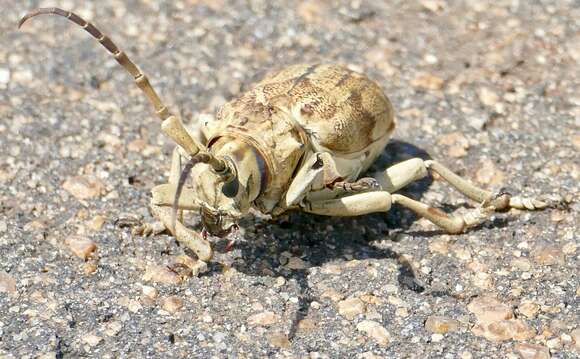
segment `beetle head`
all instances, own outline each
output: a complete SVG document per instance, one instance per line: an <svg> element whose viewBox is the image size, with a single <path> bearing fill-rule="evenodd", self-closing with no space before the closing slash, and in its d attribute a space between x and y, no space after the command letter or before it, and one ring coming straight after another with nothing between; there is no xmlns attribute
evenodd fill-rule
<svg viewBox="0 0 580 359"><path fill-rule="evenodd" d="M245 185L239 183L237 168L233 161L226 157L216 162L208 161L202 157L207 154L202 154L192 158L182 171L179 181L173 210L177 210L177 200L188 177L192 179L193 192L196 194L195 203L200 209L201 221L204 229L212 235L222 237L230 233L240 218L248 212L249 207L248 192Z"/></svg>

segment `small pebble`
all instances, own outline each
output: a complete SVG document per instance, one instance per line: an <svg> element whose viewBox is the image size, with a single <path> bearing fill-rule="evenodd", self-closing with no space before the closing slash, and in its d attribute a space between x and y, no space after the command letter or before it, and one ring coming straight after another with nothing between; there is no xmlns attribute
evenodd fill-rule
<svg viewBox="0 0 580 359"><path fill-rule="evenodd" d="M550 266L558 264L562 264L564 261L564 254L562 250L559 246L553 245L540 245L535 247L533 251L533 258L536 263L543 266Z"/></svg>
<svg viewBox="0 0 580 359"><path fill-rule="evenodd" d="M431 54L426 54L428 55L425 55L424 59L426 63L432 65L438 63L438 59L435 55Z"/></svg>
<svg viewBox="0 0 580 359"><path fill-rule="evenodd" d="M102 340L103 339L95 334L91 333L82 337L82 341L92 347L97 346Z"/></svg>
<svg viewBox="0 0 580 359"><path fill-rule="evenodd" d="M15 279L7 273L3 271L0 271L0 293L4 292L7 293L11 294L15 294L17 290L16 283Z"/></svg>
<svg viewBox="0 0 580 359"><path fill-rule="evenodd" d="M71 236L66 238L65 243L69 248L73 254L82 259L86 260L97 248L97 246L95 242L85 237L77 236Z"/></svg>
<svg viewBox="0 0 580 359"><path fill-rule="evenodd" d="M518 307L518 311L525 316L530 319L535 317L539 311L540 309L540 305L536 303L527 301L529 302L522 302Z"/></svg>
<svg viewBox="0 0 580 359"><path fill-rule="evenodd" d="M376 296L369 294L364 294L359 297L363 302L364 302L368 304L380 305L383 302L382 299Z"/></svg>
<svg viewBox="0 0 580 359"><path fill-rule="evenodd" d="M286 268L294 270L299 270L306 269L310 267L309 263L302 260L301 258L297 257L290 257L285 265Z"/></svg>
<svg viewBox="0 0 580 359"><path fill-rule="evenodd" d="M93 177L87 176L76 176L67 179L63 184L63 188L72 195L79 200L88 199L101 196L105 193L105 187L103 183L98 179Z"/></svg>
<svg viewBox="0 0 580 359"><path fill-rule="evenodd" d="M250 316L247 320L248 324L255 326L268 326L274 324L279 321L279 317L273 312L269 311L265 311L265 312L258 313Z"/></svg>
<svg viewBox="0 0 580 359"><path fill-rule="evenodd" d="M116 336L121 330L123 326L121 322L117 321L113 321L108 323L107 322L106 328L104 331L105 334L110 337Z"/></svg>
<svg viewBox="0 0 580 359"><path fill-rule="evenodd" d="M566 255L572 255L576 252L577 248L577 244L575 243L566 243L562 248L562 252Z"/></svg>
<svg viewBox="0 0 580 359"><path fill-rule="evenodd" d="M480 100L484 105L492 107L493 106L497 104L499 100L499 96L493 91L491 89L487 88L484 87L479 90L478 95Z"/></svg>
<svg viewBox="0 0 580 359"><path fill-rule="evenodd" d="M445 238L440 238L430 241L429 245L429 249L431 253L436 254L447 255L449 251L449 241Z"/></svg>
<svg viewBox="0 0 580 359"><path fill-rule="evenodd" d="M96 272L98 268L98 262L95 260L90 260L82 264L82 270L84 274L88 275L92 274Z"/></svg>
<svg viewBox="0 0 580 359"><path fill-rule="evenodd" d="M369 320L365 320L356 325L357 330L363 332L369 337L375 340L379 345L384 346L388 345L390 339L390 335L386 329L379 323L375 321Z"/></svg>
<svg viewBox="0 0 580 359"><path fill-rule="evenodd" d="M440 12L445 9L446 5L447 5L445 1L446 0L422 0L420 3L424 8L433 12L436 13Z"/></svg>
<svg viewBox="0 0 580 359"><path fill-rule="evenodd" d="M403 318L408 316L409 314L409 313L408 309L404 307L400 307L395 310L395 315L399 317L403 317Z"/></svg>
<svg viewBox="0 0 580 359"><path fill-rule="evenodd" d="M577 328L571 331L570 335L575 344L575 347L578 352L580 352L580 327Z"/></svg>
<svg viewBox="0 0 580 359"><path fill-rule="evenodd" d="M473 299L466 308L476 316L478 321L482 323L490 323L513 318L513 313L511 307L497 300L496 298L488 296L483 296Z"/></svg>
<svg viewBox="0 0 580 359"><path fill-rule="evenodd" d="M336 302L344 298L344 295L331 288L322 292L321 297L324 298L328 298L332 300L334 302Z"/></svg>
<svg viewBox="0 0 580 359"><path fill-rule="evenodd" d="M143 276L143 281L149 281L166 284L172 284L176 285L181 283L183 279L179 274L171 270L166 266L152 264L147 266L146 270Z"/></svg>
<svg viewBox="0 0 580 359"><path fill-rule="evenodd" d="M562 345L561 339L559 338L553 338L546 341L546 346L550 349L554 350L555 349L559 349Z"/></svg>
<svg viewBox="0 0 580 359"><path fill-rule="evenodd" d="M357 315L362 314L366 311L366 306L364 302L358 298L353 297L340 301L337 305L339 314L348 319L349 320L353 320Z"/></svg>
<svg viewBox="0 0 580 359"><path fill-rule="evenodd" d="M269 334L268 340L273 346L282 348L286 348L290 347L290 342L286 334L282 333L274 333L270 335Z"/></svg>
<svg viewBox="0 0 580 359"><path fill-rule="evenodd" d="M459 328L459 322L456 320L448 317L440 316L430 316L425 323L425 328L429 331L433 333L437 333L442 334L455 331Z"/></svg>
<svg viewBox="0 0 580 359"><path fill-rule="evenodd" d="M444 339L444 337L443 335L439 333L434 333L436 334L432 334L431 339L432 342L439 342Z"/></svg>
<svg viewBox="0 0 580 359"><path fill-rule="evenodd" d="M94 231L98 231L102 228L104 224L106 219L104 216L100 215L95 215L91 220L86 223L86 226L90 229Z"/></svg>
<svg viewBox="0 0 580 359"><path fill-rule="evenodd" d="M334 264L326 264L322 267L321 271L322 273L327 274L338 275L342 273L342 266Z"/></svg>
<svg viewBox="0 0 580 359"><path fill-rule="evenodd" d="M357 358L360 359L384 359L385 357L378 355L375 354L369 351L357 355Z"/></svg>
<svg viewBox="0 0 580 359"><path fill-rule="evenodd" d="M516 344L514 348L516 353L520 356L521 359L549 359L550 355L549 351L547 347L541 345L524 343L519 343L521 344Z"/></svg>
<svg viewBox="0 0 580 359"><path fill-rule="evenodd" d="M129 298L128 296L123 296L118 299L118 304L122 306L127 308L130 312L135 313L137 313L143 309L142 305L138 300Z"/></svg>
<svg viewBox="0 0 580 359"><path fill-rule="evenodd" d="M505 176L503 172L498 169L493 161L489 159L484 159L480 164L478 168L475 173L475 177L477 181L481 184L488 186L498 186L503 184Z"/></svg>
<svg viewBox="0 0 580 359"><path fill-rule="evenodd" d="M533 338L536 334L535 330L521 319L515 319L511 320L504 320L488 323L480 323L475 325L472 329L472 333L478 336L481 336L491 341L504 341L513 339L516 340L527 340Z"/></svg>
<svg viewBox="0 0 580 359"><path fill-rule="evenodd" d="M142 294L151 299L155 299L158 295L158 293L159 293L157 289L153 287L145 285L143 285L142 288Z"/></svg>
<svg viewBox="0 0 580 359"><path fill-rule="evenodd" d="M425 73L420 73L411 81L411 85L418 88L435 91L439 90L443 87L444 83L443 79L437 76L431 74Z"/></svg>
<svg viewBox="0 0 580 359"><path fill-rule="evenodd" d="M580 134L575 134L574 136L573 134L571 141L574 147L579 151L580 151Z"/></svg>
<svg viewBox="0 0 580 359"><path fill-rule="evenodd" d="M11 74L9 69L7 68L0 68L0 84L7 84L10 80L10 78Z"/></svg>
<svg viewBox="0 0 580 359"><path fill-rule="evenodd" d="M180 297L176 296L168 296L170 297L163 298L161 301L161 305L162 309L172 314L174 314L180 310L184 306L184 302L183 301Z"/></svg>
<svg viewBox="0 0 580 359"><path fill-rule="evenodd" d="M42 352L44 353L39 353L33 357L36 359L57 359L57 353L55 352ZM10 357L5 357L8 358Z"/></svg>
<svg viewBox="0 0 580 359"><path fill-rule="evenodd" d="M315 329L317 326L315 321L311 319L305 318L307 319L303 319L298 322L298 329L304 331L309 331Z"/></svg>
<svg viewBox="0 0 580 359"><path fill-rule="evenodd" d="M511 260L511 266L520 271L529 271L531 268L531 263L529 259L525 258L516 258Z"/></svg>

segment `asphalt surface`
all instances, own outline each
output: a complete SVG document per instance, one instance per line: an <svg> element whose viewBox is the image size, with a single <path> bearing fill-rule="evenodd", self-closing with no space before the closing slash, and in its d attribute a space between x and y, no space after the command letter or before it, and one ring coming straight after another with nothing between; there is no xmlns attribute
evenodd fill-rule
<svg viewBox="0 0 580 359"><path fill-rule="evenodd" d="M0 358L154 357L403 358L577 358L580 354L579 208L580 92L580 2L576 1L258 1L202 0L0 1L0 324ZM410 157L435 158L482 187L547 198L555 206L544 211L499 213L466 234L449 236L403 209L356 218L329 218L298 213L272 219L256 214L241 222L245 240L226 253L223 241L215 241L218 252L205 273L182 280L166 268L187 253L171 236L136 237L115 221L130 214L149 220L149 188L166 181L172 144L161 134L152 110L127 75L90 36L62 18L38 17L16 30L18 19L33 7L55 5L75 11L107 33L146 72L165 100L189 123L241 93L270 69L301 62L339 62L366 73L380 84L396 107L398 126L395 137L375 166L376 170ZM423 180L404 189L406 194L451 212L464 212L475 205L440 181ZM190 217L190 226L197 228L197 218Z"/></svg>

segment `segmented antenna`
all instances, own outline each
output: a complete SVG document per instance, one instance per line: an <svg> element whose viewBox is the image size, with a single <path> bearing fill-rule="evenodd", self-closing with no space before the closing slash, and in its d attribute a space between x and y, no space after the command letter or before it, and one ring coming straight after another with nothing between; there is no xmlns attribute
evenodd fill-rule
<svg viewBox="0 0 580 359"><path fill-rule="evenodd" d="M182 191L186 181L192 169L196 164L200 162L200 156L197 156L190 159L182 170L180 174L175 193L174 200L172 207L172 215L171 220L173 230L175 234L178 206L178 202Z"/></svg>
<svg viewBox="0 0 580 359"><path fill-rule="evenodd" d="M28 20L36 16L44 14L52 14L64 17L80 26L95 38L104 47L111 53L119 64L128 72L132 75L137 86L142 90L154 107L157 115L163 122L161 127L163 132L183 148L192 158L204 147L190 136L179 119L169 111L151 85L148 79L123 51L118 48L110 38L105 35L92 24L74 13L54 7L52 8L39 8L25 15L20 21L18 25L19 28Z"/></svg>
<svg viewBox="0 0 580 359"><path fill-rule="evenodd" d="M53 7L54 8L40 8L33 11L24 16L20 21L18 26L19 28L28 20L36 16L46 14L52 14L64 17L80 26L86 31L99 41L99 43L109 51L120 65L133 76L136 84L144 93L155 108L157 114L162 121L168 118L172 115L163 103L156 92L152 87L148 79L130 59L125 52L121 51L109 37L105 35L91 23L86 21L76 14L62 9Z"/></svg>

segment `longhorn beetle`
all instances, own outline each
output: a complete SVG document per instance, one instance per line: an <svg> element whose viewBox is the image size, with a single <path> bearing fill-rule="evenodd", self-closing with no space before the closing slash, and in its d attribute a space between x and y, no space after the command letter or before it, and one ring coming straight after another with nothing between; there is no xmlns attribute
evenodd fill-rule
<svg viewBox="0 0 580 359"><path fill-rule="evenodd" d="M269 74L246 93L222 106L214 120L204 121L198 131L187 130L181 120L164 105L147 78L122 50L92 24L73 13L57 8L40 8L24 16L18 26L37 15L52 14L62 16L77 24L99 41L130 74L151 103L161 121L161 130L178 145L173 153L169 181L152 189L151 211L159 222L135 225L133 233L148 235L169 230L177 240L193 250L200 260L207 261L212 258L212 248L205 236L185 226L182 219L183 211L195 211L200 214L204 233L222 237L232 232L240 218L246 215L251 207L275 216L291 209L327 216L355 216L388 211L394 202L410 209L450 233L459 233L485 220L492 212L515 208L532 210L545 208L548 204L533 198L514 197L506 193L494 193L477 187L455 174L437 161L414 158L397 164L370 177L360 177L384 149L395 128L393 106L378 85L364 75L336 64L304 64L291 66ZM395 192L412 182L427 176L434 172L465 196L480 204L464 215L451 215Z"/></svg>

